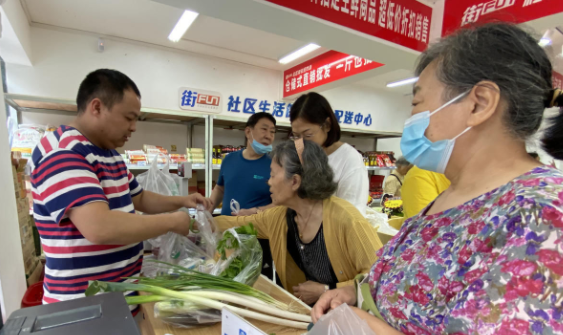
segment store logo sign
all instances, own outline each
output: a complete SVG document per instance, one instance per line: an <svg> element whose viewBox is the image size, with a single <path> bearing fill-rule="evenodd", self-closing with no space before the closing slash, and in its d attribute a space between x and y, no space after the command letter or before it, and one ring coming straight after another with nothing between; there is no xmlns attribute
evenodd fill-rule
<svg viewBox="0 0 563 335"><path fill-rule="evenodd" d="M180 109L185 110L200 112L210 113L214 113L219 114L222 110L222 97L220 93L211 91L202 90L193 88L181 87L179 90L179 105Z"/></svg>

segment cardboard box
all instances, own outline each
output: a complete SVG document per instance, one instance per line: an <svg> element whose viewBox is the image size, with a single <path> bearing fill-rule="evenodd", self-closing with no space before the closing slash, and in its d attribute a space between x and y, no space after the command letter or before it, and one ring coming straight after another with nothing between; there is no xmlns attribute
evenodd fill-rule
<svg viewBox="0 0 563 335"><path fill-rule="evenodd" d="M29 277L37 265L38 264L38 260L36 256L35 255L31 255L29 258L25 259L24 260L24 268L26 275L26 277Z"/></svg>
<svg viewBox="0 0 563 335"><path fill-rule="evenodd" d="M37 263L34 270L31 272L27 278L27 285L30 286L38 282L39 282L41 275L43 271L43 266L41 262L37 262Z"/></svg>

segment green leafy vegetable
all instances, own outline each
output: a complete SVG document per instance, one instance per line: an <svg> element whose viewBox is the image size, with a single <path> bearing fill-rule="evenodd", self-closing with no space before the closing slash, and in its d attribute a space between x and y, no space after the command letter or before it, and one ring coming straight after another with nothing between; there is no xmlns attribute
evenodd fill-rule
<svg viewBox="0 0 563 335"><path fill-rule="evenodd" d="M227 260L227 250L232 250L238 253L232 260L227 269L224 270L220 275L220 277L231 279L235 278L242 272L244 268L250 265L256 267L255 271L250 271L251 274L250 278L254 278L257 271L261 271L261 259L258 266L250 263L257 261L253 257L253 252L255 253L259 249L259 244L256 238L258 233L252 223L234 229L237 234L250 236L250 238L241 238L242 245L232 232L228 231L224 233L222 238L218 243L217 250L221 255L222 260ZM261 252L261 247L258 251Z"/></svg>

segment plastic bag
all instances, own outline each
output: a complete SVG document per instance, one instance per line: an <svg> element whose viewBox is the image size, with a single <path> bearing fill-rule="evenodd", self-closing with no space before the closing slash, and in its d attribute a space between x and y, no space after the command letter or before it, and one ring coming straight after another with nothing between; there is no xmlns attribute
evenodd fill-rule
<svg viewBox="0 0 563 335"><path fill-rule="evenodd" d="M216 323L221 321L221 311L200 306L186 301L178 300L157 302L154 307L154 313L155 317L172 326L178 328L189 328Z"/></svg>
<svg viewBox="0 0 563 335"><path fill-rule="evenodd" d="M377 335L369 327L366 322L357 315L352 310L347 304L342 304L319 319L319 320L307 335Z"/></svg>
<svg viewBox="0 0 563 335"><path fill-rule="evenodd" d="M181 195L179 191L181 182L181 177L178 176L169 172L169 158L166 156L166 162L161 171L158 167L158 160L154 158L147 172L138 175L136 179L143 188L145 190L168 196L176 196Z"/></svg>
<svg viewBox="0 0 563 335"><path fill-rule="evenodd" d="M225 259L219 259L211 274L232 279L238 282L252 286L257 280L261 273L263 258L263 252L256 236L237 233L236 228L231 228L223 233L223 238L232 236L236 241L238 247L235 251L230 253ZM234 272L239 272L235 276Z"/></svg>
<svg viewBox="0 0 563 335"><path fill-rule="evenodd" d="M368 207L366 211L366 218L371 225L376 228L379 233L395 236L398 232L398 230L389 225L388 221L388 217L385 213L380 213Z"/></svg>
<svg viewBox="0 0 563 335"><path fill-rule="evenodd" d="M179 186L181 183L181 177L170 173L169 170L169 162L168 158L162 170L159 169L157 159L154 159L147 172L142 173L135 178L144 190L167 196L176 196L180 195ZM152 246L153 248L157 250L161 247L162 241L162 236L161 236L147 240Z"/></svg>

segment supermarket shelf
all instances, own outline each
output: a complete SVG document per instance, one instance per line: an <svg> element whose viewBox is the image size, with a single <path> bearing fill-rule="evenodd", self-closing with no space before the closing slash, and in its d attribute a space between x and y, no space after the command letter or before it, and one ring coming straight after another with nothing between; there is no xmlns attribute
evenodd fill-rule
<svg viewBox="0 0 563 335"><path fill-rule="evenodd" d="M135 165L128 164L127 166L129 170L134 171L139 171L148 170L150 167L150 165L143 166ZM205 170L205 165L203 164L193 164L192 166L192 170ZM172 170L176 170L178 169L178 165L176 164L170 164L169 169ZM219 170L221 169L221 165L214 164L213 166L213 170ZM160 165L159 163L158 168L160 169L164 168L164 164Z"/></svg>
<svg viewBox="0 0 563 335"><path fill-rule="evenodd" d="M368 166L365 168L369 171L384 170L393 170L397 168L395 167L382 167L372 166Z"/></svg>

